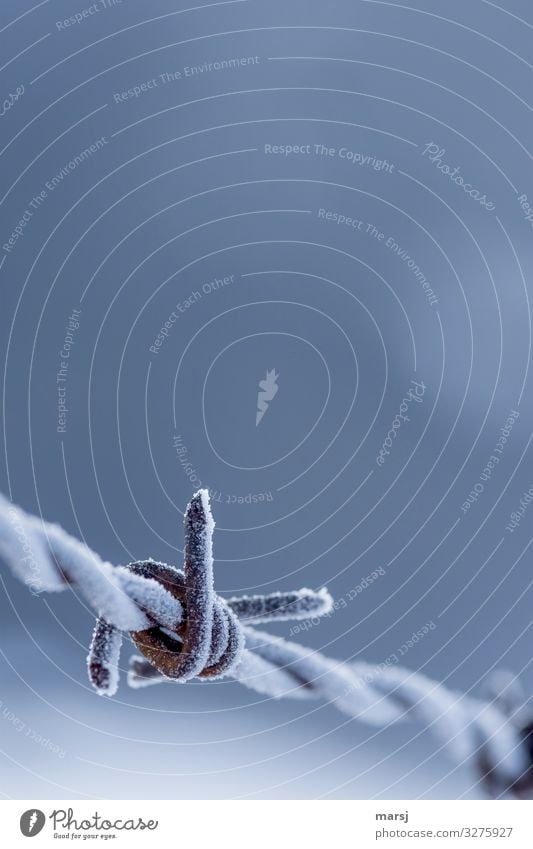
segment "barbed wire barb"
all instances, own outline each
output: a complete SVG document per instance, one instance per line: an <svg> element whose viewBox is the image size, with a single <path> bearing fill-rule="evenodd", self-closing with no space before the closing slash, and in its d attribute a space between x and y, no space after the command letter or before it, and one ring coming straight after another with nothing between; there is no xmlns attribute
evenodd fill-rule
<svg viewBox="0 0 533 849"><path fill-rule="evenodd" d="M151 559L114 567L58 526L29 515L0 495L0 557L33 593L62 591L70 587L77 589L97 616L88 662L89 679L100 695L112 696L118 689L120 651L124 632L128 632L140 653L129 660L128 684L135 689L158 683L216 679L229 676L267 698L325 699L347 715L378 727L415 719L427 727L456 762L473 762L488 794L494 797L530 798L533 788L533 718L516 683L507 677L494 678L487 701L452 691L419 673L397 666L341 663L308 648L256 629L257 624L319 617L332 612L333 601L326 588L223 599L214 591L212 546L214 527L207 490L199 490L188 504L184 519L185 541L183 570Z"/></svg>

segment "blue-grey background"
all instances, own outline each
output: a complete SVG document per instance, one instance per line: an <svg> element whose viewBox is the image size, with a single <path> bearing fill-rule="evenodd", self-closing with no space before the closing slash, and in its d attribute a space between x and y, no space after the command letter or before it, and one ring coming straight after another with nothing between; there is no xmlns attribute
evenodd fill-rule
<svg viewBox="0 0 533 849"><path fill-rule="evenodd" d="M191 4L182 0L125 0L115 3L3 0L0 11L1 99L24 89L0 117L0 241L4 246L27 209L33 213L11 250L0 250L3 450L0 454L0 488L24 508L61 524L115 564L151 556L180 564L181 512L198 481L213 490L217 590L230 593L327 586L339 600L379 565L387 572L349 604L298 639L337 658L383 662L429 621L437 626L402 658L406 666L478 696L493 667L509 667L531 692L530 515L511 534L505 527L531 483L531 292L533 233L517 197L533 194L531 97L533 16L527 0L422 2L278 0ZM73 594L33 597L3 569L1 628L1 793L11 798L371 798L468 798L480 795L475 776L446 758L430 735L414 725L379 731L348 720L329 706L266 701L232 682L128 690L124 675L116 698L102 700L88 686L85 663L93 616ZM66 433L58 433L57 382L67 323L73 309L82 310L68 362ZM490 458L511 409L520 412L496 469L468 513L461 508ZM426 385L422 403L413 403L383 466L375 460L413 379ZM445 150L440 158L496 206L482 207L422 154L430 142ZM258 383L271 368L277 371L279 390L258 428L255 424ZM431 303L411 267L385 245L390 236L425 275L438 301ZM185 76L186 67L254 56L246 65ZM178 302L184 309L156 354L149 350ZM266 154L265 145L309 145L310 154ZM363 222L357 229L319 217L320 208ZM346 160L341 149L389 163L379 168ZM98 150L71 169L73 158L103 137ZM173 441L178 435L187 452L181 463ZM51 192L45 185L63 170L63 177ZM138 97L118 96L145 83ZM233 274L228 285L201 287ZM60 23L86 9L80 23ZM271 628L289 637L290 624ZM315 143L335 152L315 155ZM45 189L37 209L29 203Z"/></svg>

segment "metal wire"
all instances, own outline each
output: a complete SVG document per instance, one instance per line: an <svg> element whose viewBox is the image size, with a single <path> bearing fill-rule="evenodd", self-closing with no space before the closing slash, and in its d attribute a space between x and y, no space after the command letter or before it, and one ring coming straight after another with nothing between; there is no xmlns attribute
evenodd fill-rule
<svg viewBox="0 0 533 849"><path fill-rule="evenodd" d="M195 493L185 512L185 554L183 570L148 559L116 568L56 526L25 513L0 495L0 557L33 593L58 591L74 586L98 616L88 660L89 679L100 694L111 695L117 690L122 631L128 632L142 655L131 658L127 683L137 688L163 682L232 677L253 690L271 698L325 699L349 716L379 727L404 720L417 720L424 724L457 762L473 762L490 796L528 798L533 788L532 746L533 726L531 715L513 695L513 682L506 679L490 701L483 701L452 691L422 675L396 665L344 664L305 647L255 629L254 625L270 621L308 619L331 612L332 600L326 589L224 599L214 592L212 542L214 526L206 489Z"/></svg>

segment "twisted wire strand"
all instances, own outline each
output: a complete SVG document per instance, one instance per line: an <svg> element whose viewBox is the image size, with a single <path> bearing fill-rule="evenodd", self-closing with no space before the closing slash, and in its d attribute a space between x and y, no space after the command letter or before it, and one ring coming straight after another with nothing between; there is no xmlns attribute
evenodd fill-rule
<svg viewBox="0 0 533 849"><path fill-rule="evenodd" d="M214 592L212 541L214 527L207 490L200 490L190 501L184 517L185 542L183 570L150 559L115 568L59 527L27 514L0 495L0 556L32 592L57 591L72 587L78 590L98 616L88 659L89 679L100 694L113 695L118 686L120 650L124 631L128 632L142 656L131 657L128 682L134 689L166 681L206 680L229 676L262 695L275 698L325 699L349 716L378 727L414 718L424 724L457 762L474 761L490 796L530 796L533 785L533 720L509 680L502 682L487 702L452 691L425 676L398 666L341 663L295 643L256 629L253 625L270 621L298 620L324 615L332 610L332 600L326 589L223 599Z"/></svg>

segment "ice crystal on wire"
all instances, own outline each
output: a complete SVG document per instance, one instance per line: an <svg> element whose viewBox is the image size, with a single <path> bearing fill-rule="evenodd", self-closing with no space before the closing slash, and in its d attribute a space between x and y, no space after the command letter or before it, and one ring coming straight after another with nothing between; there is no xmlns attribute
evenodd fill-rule
<svg viewBox="0 0 533 849"><path fill-rule="evenodd" d="M331 612L332 600L326 590L305 590L223 600L214 593L212 543L214 525L207 490L195 493L185 513L185 562L183 570L151 560L139 561L126 567L114 567L60 528L28 515L0 496L0 556L32 591L57 591L73 586L99 615L88 660L90 680L100 694L112 695L118 687L118 663L123 630L129 632L142 655L132 658L127 680L132 688L170 680L185 681L195 677L207 680L227 675L265 696L301 699L326 699L347 715L378 726L417 718L458 761L473 759L490 796L508 795L520 798L531 794L533 783L533 716L521 693L508 677L493 681L490 700L482 701L450 690L419 673L399 667L372 666L361 661L351 665L335 661L315 651L255 629L253 624L318 616Z"/></svg>
<svg viewBox="0 0 533 849"><path fill-rule="evenodd" d="M99 694L111 696L115 694L118 688L119 678L119 659L122 642L122 632L100 617L96 623L88 659L88 668L90 681Z"/></svg>

